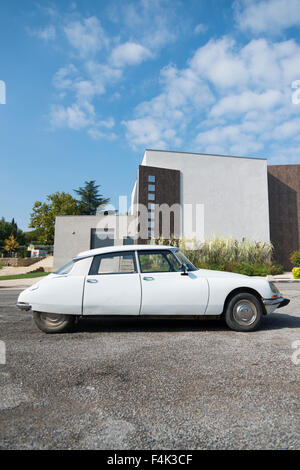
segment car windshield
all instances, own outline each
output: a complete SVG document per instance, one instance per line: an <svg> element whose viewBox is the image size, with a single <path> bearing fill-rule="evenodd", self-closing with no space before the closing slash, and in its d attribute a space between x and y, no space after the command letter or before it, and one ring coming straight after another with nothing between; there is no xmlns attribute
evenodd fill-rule
<svg viewBox="0 0 300 470"><path fill-rule="evenodd" d="M65 275L69 273L72 269L74 265L74 261L72 260L60 268L56 271L55 270L54 274Z"/></svg>
<svg viewBox="0 0 300 470"><path fill-rule="evenodd" d="M187 268L187 271L196 271L197 269L179 249L178 249L174 251L174 253L181 263L181 264L185 264Z"/></svg>

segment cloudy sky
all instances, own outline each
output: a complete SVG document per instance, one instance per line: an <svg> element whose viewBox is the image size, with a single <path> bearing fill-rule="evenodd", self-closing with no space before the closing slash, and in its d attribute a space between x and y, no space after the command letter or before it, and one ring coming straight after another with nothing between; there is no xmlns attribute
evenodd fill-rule
<svg viewBox="0 0 300 470"><path fill-rule="evenodd" d="M8 219L14 217L22 228L26 228L33 203L56 191L72 192L86 180L94 179L102 186L103 194L117 204L119 195L129 195L145 148L149 148L260 157L267 157L270 164L300 163L300 0L141 0L30 1L3 0L1 4L0 27L0 79L6 83L6 104L0 104L0 152L1 158L0 201L0 215Z"/></svg>

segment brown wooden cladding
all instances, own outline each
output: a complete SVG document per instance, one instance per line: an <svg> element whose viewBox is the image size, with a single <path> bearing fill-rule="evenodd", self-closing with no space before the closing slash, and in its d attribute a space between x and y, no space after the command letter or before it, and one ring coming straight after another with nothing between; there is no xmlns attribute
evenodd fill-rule
<svg viewBox="0 0 300 470"><path fill-rule="evenodd" d="M170 207L174 204L180 204L180 171L177 170L146 166L140 165L138 173L138 203L148 207L148 202L152 202L159 205L164 204L168 204ZM148 200L148 193L149 195L148 186L150 183L155 185L155 200L151 201ZM145 224L144 226L148 227L148 217L139 216L139 224ZM172 234L174 231L174 219L171 218L170 228ZM155 183L148 182L148 176L155 176ZM141 244L147 241L144 239L138 239L137 242ZM154 223L157 223L156 218Z"/></svg>
<svg viewBox="0 0 300 470"><path fill-rule="evenodd" d="M300 249L300 165L273 165L268 167L269 213L270 211L270 237L275 249L275 257L276 261L284 266L284 268L290 270L292 266L289 261L289 257L292 252Z"/></svg>

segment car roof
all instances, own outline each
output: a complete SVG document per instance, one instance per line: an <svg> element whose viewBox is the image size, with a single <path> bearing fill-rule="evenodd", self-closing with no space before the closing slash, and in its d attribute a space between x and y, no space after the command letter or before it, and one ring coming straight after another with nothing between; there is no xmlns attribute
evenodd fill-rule
<svg viewBox="0 0 300 470"><path fill-rule="evenodd" d="M76 260L93 256L100 254L104 254L108 253L138 250L162 250L166 249L175 251L176 247L164 245L148 245L137 244L133 245L119 245L109 246L101 248L92 249L87 251L81 252L72 259Z"/></svg>

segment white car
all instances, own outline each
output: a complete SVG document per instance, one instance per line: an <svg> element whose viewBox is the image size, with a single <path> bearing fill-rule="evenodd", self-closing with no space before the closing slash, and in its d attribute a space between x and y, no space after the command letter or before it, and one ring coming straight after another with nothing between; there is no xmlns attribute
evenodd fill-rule
<svg viewBox="0 0 300 470"><path fill-rule="evenodd" d="M251 331L258 327L263 316L289 303L289 299L284 299L274 284L264 279L259 279L237 274L210 270L198 269L176 248L168 246L142 245L129 245L109 247L82 252L69 263L25 290L19 295L17 306L24 310L32 310L36 325L47 334L68 331L79 317L107 315L150 317L150 316L185 317L212 319L224 317L229 328L238 331Z"/></svg>

